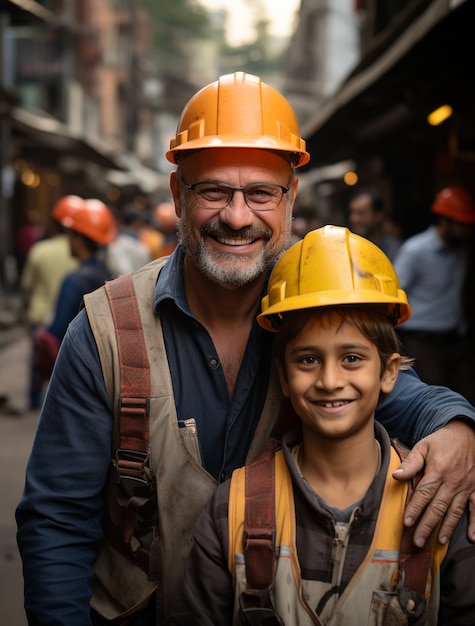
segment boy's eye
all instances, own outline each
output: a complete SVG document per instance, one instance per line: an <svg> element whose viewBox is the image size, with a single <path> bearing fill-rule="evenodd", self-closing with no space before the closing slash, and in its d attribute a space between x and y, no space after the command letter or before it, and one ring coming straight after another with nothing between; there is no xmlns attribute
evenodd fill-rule
<svg viewBox="0 0 475 626"><path fill-rule="evenodd" d="M301 359L301 361L303 364L307 364L312 365L318 362L318 359L314 356L306 356Z"/></svg>
<svg viewBox="0 0 475 626"><path fill-rule="evenodd" d="M360 361L360 357L356 355L352 354L351 355L347 355L344 359L345 362L350 363L355 363L359 361Z"/></svg>

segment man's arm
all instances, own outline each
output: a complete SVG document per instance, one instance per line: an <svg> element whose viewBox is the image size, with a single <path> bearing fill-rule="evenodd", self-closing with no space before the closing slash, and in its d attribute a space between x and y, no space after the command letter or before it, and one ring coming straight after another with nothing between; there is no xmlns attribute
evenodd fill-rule
<svg viewBox="0 0 475 626"><path fill-rule="evenodd" d="M27 470L25 490L16 512L18 527L17 539L23 561L25 590L25 606L30 626L51 624L69 626L90 624L89 602L91 594L92 567L102 534L101 523L103 512L102 492L110 460L111 436L113 419L110 402L103 383L97 352L88 325L86 315L83 311L71 325L60 350L43 408Z"/></svg>
<svg viewBox="0 0 475 626"><path fill-rule="evenodd" d="M406 509L405 523L410 526L419 519L414 539L420 546L441 519L442 523L439 533L439 540L444 543L450 538L469 498L472 504L467 537L475 542L475 409L463 397L447 388L427 385L420 380L413 370L400 372L396 388L378 408L376 417L387 429L392 437L398 437L414 448L394 476L401 481L410 478L423 469L424 475Z"/></svg>

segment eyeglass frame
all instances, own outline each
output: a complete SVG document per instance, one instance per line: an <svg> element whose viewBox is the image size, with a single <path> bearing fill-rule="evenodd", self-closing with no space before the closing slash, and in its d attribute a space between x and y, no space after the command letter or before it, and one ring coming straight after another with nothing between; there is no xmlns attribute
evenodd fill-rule
<svg viewBox="0 0 475 626"><path fill-rule="evenodd" d="M239 187L234 186L220 181L200 181L191 185L186 182L181 175L181 180L185 187L194 193L198 205L209 210L223 210L231 204L234 197L234 193L238 191L242 192L247 207L252 211L257 213L275 210L280 204L284 196L288 193L292 186L292 183L286 187L277 183L265 182L258 182ZM276 205L269 208L254 208L250 206L248 202L246 190L250 188L257 188L261 186L264 187L272 187L281 189L282 195ZM203 184L215 185L218 187L222 187L231 191L224 206L218 207L205 206L200 203L200 197L196 191L196 187Z"/></svg>

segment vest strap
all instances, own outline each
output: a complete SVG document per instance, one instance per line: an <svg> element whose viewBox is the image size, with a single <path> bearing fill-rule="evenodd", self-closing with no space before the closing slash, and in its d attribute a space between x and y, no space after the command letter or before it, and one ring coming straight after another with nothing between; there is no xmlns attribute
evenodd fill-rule
<svg viewBox="0 0 475 626"><path fill-rule="evenodd" d="M245 617L247 623L252 626L282 624L275 611L275 605L273 593L275 560L275 533L276 525L275 502L275 465L274 460L275 452L279 444L276 439L269 439L261 455L252 463L245 467L245 511L243 544L244 548L247 586L240 598L240 608Z"/></svg>
<svg viewBox="0 0 475 626"><path fill-rule="evenodd" d="M165 624L166 620L162 581L163 577L162 551L156 497L156 487L155 478L149 464L149 422L151 383L150 366L146 348L141 319L131 274L126 274L104 285L111 309L116 335L120 368L119 426L119 447L115 453L115 464L120 486L116 495L123 510L121 533L122 541L128 549L127 555L149 575L149 579L157 581L156 600L156 624ZM148 554L141 546L135 537L135 532L142 533L146 527L153 528L154 539ZM139 521L139 511L143 512L142 517L148 521L145 525ZM115 534L113 530L109 529L110 537Z"/></svg>

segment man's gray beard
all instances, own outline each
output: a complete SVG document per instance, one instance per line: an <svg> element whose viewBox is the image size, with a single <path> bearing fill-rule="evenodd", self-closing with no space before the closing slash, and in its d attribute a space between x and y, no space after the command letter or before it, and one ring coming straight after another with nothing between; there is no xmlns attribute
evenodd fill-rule
<svg viewBox="0 0 475 626"><path fill-rule="evenodd" d="M269 269L276 258L280 256L290 241L292 218L289 209L286 216L286 235L271 244L267 241L260 255L251 266L239 266L239 257L231 253L216 253L212 255L206 247L204 240L196 242L187 228L185 215L182 215L179 225L178 230L181 241L196 266L209 280L222 287L229 288L242 287L258 279ZM229 265L217 264L218 259L222 259L225 263L229 262Z"/></svg>

